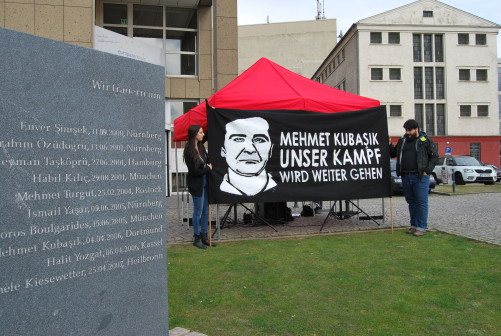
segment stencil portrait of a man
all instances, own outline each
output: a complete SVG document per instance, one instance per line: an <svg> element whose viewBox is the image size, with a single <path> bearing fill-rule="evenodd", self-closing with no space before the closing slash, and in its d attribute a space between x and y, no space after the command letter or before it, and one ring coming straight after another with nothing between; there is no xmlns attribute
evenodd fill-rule
<svg viewBox="0 0 501 336"><path fill-rule="evenodd" d="M269 124L265 119L258 117L238 119L225 124L225 132L224 144L221 150L221 156L225 158L228 165L228 171L225 175L223 181L220 186L220 190L229 193L237 195L252 196L273 188L277 185L270 174L266 172L266 165L271 156L273 145L270 138L269 131Z"/></svg>

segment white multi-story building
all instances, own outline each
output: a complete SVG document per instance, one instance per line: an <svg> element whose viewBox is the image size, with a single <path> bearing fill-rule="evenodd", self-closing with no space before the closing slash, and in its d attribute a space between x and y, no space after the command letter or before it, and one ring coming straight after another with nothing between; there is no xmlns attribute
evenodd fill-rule
<svg viewBox="0 0 501 336"><path fill-rule="evenodd" d="M499 133L501 136L501 58L498 58L498 93L499 111ZM501 155L501 150L500 152L500 157Z"/></svg>
<svg viewBox="0 0 501 336"><path fill-rule="evenodd" d="M333 87L353 93L377 99L387 106L389 134L395 137L403 134L402 124L408 119L416 119L424 130L438 142L439 154L443 155L446 147L452 148L452 154L472 155L487 163L499 165L500 159L499 112L497 70L496 39L500 25L434 0L419 0L403 6L359 21L352 25L314 74L313 79Z"/></svg>

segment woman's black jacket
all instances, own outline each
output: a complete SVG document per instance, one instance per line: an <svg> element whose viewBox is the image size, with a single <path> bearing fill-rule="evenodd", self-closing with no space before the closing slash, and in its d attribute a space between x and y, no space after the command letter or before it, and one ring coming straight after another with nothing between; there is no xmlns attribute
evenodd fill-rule
<svg viewBox="0 0 501 336"><path fill-rule="evenodd" d="M197 168L193 158L185 157L185 161L188 168L188 174L186 179L189 193L193 196L200 197L203 195L203 176L209 173L210 171L209 167L207 166L207 162L201 163ZM206 158L208 157L206 152L201 156Z"/></svg>

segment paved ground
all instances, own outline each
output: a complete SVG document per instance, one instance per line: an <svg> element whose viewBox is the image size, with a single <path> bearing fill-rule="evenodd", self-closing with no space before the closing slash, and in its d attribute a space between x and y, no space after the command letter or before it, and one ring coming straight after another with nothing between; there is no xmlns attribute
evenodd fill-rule
<svg viewBox="0 0 501 336"><path fill-rule="evenodd" d="M382 199L359 200L358 207L371 216L380 216L384 213L384 219L378 219L379 225L371 220L361 220L357 215L342 220L329 216L321 232L321 227L327 217L329 208L329 202L324 202L322 212L312 217L295 217L295 220L285 223L272 223L276 231L266 225L259 223L243 224L243 215L246 210L238 205L237 224L232 217L219 234L215 234L214 239L224 241L246 239L266 239L293 236L314 235L363 230L390 229L391 225L390 199L384 199L384 210ZM501 246L501 193L496 193L455 196L450 196L435 194L430 195L429 229L433 229ZM189 243L192 239L192 230L183 219L182 212L191 213L192 209L186 210L185 202L178 202L177 197L172 197L167 200L168 207L167 211L169 227L168 234L168 244ZM393 222L395 228L408 227L408 215L407 204L402 196L393 197ZM299 215L301 208L301 202L298 208L294 208L294 203L287 203L295 215ZM220 205L218 211L221 218L228 207ZM216 207L212 206L213 221L216 217ZM352 205L350 211L358 211ZM253 204L245 204L252 209ZM366 216L362 212L359 216Z"/></svg>

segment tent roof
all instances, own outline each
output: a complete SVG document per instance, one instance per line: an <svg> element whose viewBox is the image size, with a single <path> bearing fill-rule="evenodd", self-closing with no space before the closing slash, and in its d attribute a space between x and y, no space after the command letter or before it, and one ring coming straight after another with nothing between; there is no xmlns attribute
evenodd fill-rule
<svg viewBox="0 0 501 336"><path fill-rule="evenodd" d="M217 108L245 110L301 110L327 113L342 112L358 110L379 106L380 101L341 91L294 73L265 58L262 58L255 63L223 88L207 99L210 106ZM193 124L201 125L206 131L207 125L205 101L174 120L174 141L187 140L187 128Z"/></svg>

